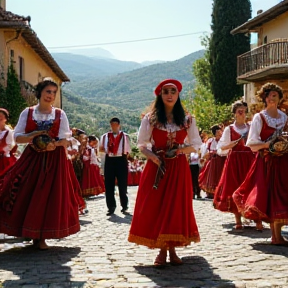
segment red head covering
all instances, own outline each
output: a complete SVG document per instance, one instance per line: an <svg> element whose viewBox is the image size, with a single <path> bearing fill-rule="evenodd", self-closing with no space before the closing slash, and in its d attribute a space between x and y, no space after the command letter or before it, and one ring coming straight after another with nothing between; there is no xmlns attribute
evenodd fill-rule
<svg viewBox="0 0 288 288"><path fill-rule="evenodd" d="M172 85L176 87L179 93L180 93L182 89L182 85L178 80L172 79L166 79L162 81L157 85L157 86L154 91L155 95L157 96L161 94L161 91L164 86L168 85Z"/></svg>

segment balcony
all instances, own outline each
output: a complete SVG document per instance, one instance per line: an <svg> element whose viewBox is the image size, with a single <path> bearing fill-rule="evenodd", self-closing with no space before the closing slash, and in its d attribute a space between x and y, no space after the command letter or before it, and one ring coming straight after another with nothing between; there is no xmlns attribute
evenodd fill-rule
<svg viewBox="0 0 288 288"><path fill-rule="evenodd" d="M21 93L24 98L28 104L28 106L32 106L36 104L37 104L37 98L35 96L34 86L27 82L22 80L20 83Z"/></svg>
<svg viewBox="0 0 288 288"><path fill-rule="evenodd" d="M288 71L288 39L275 39L273 42L260 46L242 55L238 56L237 61L237 79L239 83L256 82L258 81L269 80L287 79Z"/></svg>

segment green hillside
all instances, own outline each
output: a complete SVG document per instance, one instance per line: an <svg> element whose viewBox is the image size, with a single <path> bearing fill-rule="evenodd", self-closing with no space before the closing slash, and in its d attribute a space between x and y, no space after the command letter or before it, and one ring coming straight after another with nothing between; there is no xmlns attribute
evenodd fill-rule
<svg viewBox="0 0 288 288"><path fill-rule="evenodd" d="M162 79L169 78L175 78L182 82L183 88L182 96L185 97L185 95L193 86L194 77L192 73L192 65L194 61L202 57L203 57L204 51L200 50L178 60L159 64L156 64L141 68L102 79L97 79L87 78L87 80L79 81L73 81L65 86L64 89L67 92L72 92L92 102L109 105L123 109L131 109L141 111L154 100L154 96L153 91L156 86Z"/></svg>
<svg viewBox="0 0 288 288"><path fill-rule="evenodd" d="M112 117L116 116L121 119L123 130L129 133L136 132L139 127L140 121L140 114L154 99L153 91L157 84L162 80L166 78L175 78L181 81L183 85L183 90L180 97L185 98L186 93L193 88L194 77L192 73L192 63L196 60L202 57L205 51L201 50L175 61L152 65L131 71L100 79L94 76L83 74L84 80L79 79L68 84L65 84L63 88L63 108L66 112L71 126L85 130L89 134L96 134L98 137L109 129L109 121Z"/></svg>

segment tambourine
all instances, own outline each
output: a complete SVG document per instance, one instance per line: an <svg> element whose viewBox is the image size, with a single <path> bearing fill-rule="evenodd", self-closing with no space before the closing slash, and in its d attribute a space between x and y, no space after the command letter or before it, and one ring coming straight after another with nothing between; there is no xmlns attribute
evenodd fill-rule
<svg viewBox="0 0 288 288"><path fill-rule="evenodd" d="M278 136L275 140L270 143L269 148L269 152L276 156L281 156L286 153L288 153L288 144L287 135L285 134L281 136Z"/></svg>
<svg viewBox="0 0 288 288"><path fill-rule="evenodd" d="M47 150L46 149L48 145L52 140L52 138L47 134L40 134L42 135L35 136L32 141L32 146L35 150L39 152L43 152Z"/></svg>

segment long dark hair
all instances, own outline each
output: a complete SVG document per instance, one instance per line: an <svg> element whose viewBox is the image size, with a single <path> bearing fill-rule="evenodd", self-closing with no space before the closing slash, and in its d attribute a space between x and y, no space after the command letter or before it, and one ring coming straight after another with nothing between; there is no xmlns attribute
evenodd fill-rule
<svg viewBox="0 0 288 288"><path fill-rule="evenodd" d="M154 102L152 107L151 118L151 125L155 126L153 125L161 124L165 127L167 123L167 118L166 116L164 103L161 95L159 95ZM178 126L184 126L186 114L179 97L178 98L174 106L172 111L174 120L174 123Z"/></svg>

